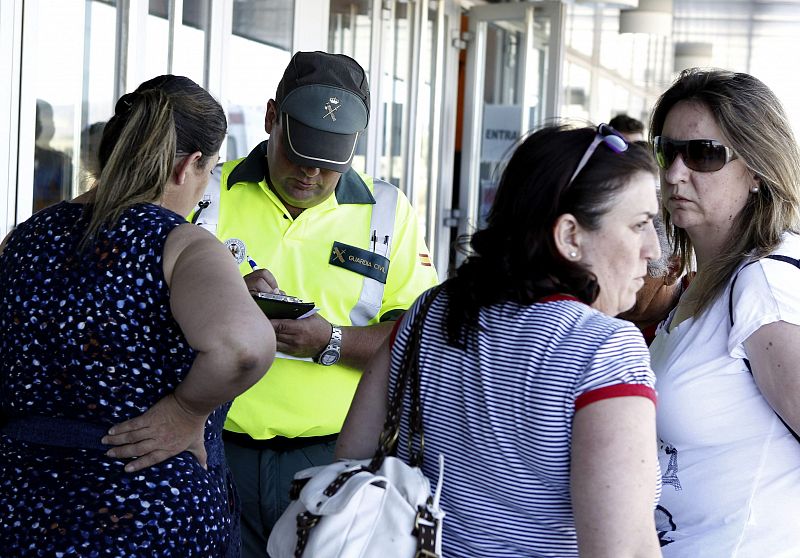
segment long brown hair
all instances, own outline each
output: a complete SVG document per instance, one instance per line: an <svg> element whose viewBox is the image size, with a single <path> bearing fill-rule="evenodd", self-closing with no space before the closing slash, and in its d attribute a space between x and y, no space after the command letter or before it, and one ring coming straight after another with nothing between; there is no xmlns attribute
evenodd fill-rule
<svg viewBox="0 0 800 558"><path fill-rule="evenodd" d="M100 174L95 188L91 216L81 246L86 247L102 227L113 227L122 213L134 204L160 201L174 167L176 156L200 151L203 155L197 163L198 167L206 165L209 158L217 154L226 133L227 124L223 109L209 93L190 79L182 76L163 75L144 82L134 92L123 95L116 104L114 115L105 126L99 149Z"/></svg>
<svg viewBox="0 0 800 558"><path fill-rule="evenodd" d="M719 296L742 261L760 258L772 252L780 242L782 234L788 231L797 232L800 226L800 155L790 122L778 98L764 83L749 74L718 70L685 69L672 86L659 98L653 111L650 128L651 139L661 134L669 111L680 101L695 101L708 109L735 152L759 182L759 192L749 197L748 202L733 222L727 241L717 256L693 282L693 315L701 314ZM692 270L694 257L692 242L685 230L675 227L668 213L662 209L665 224L682 272Z"/></svg>

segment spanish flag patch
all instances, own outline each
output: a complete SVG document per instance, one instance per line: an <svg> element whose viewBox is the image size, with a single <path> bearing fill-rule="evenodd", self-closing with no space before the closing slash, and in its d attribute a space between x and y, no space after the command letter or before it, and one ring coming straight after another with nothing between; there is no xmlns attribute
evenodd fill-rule
<svg viewBox="0 0 800 558"><path fill-rule="evenodd" d="M431 266L432 264L429 255L426 253L419 253L420 263L423 266Z"/></svg>

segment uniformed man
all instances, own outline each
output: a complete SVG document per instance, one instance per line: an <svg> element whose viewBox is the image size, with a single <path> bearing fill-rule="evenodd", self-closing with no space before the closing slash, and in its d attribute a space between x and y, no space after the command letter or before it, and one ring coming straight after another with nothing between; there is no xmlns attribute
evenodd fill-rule
<svg viewBox="0 0 800 558"><path fill-rule="evenodd" d="M412 207L403 193L391 184L360 174L350 168L359 133L366 128L369 118L369 89L364 69L350 57L319 52L299 52L292 58L266 111L265 129L270 139L257 146L246 158L223 164L217 192L208 192L195 214L196 222L216 233L236 258L251 290L285 293L316 304L317 313L297 320L273 320L280 355L264 379L234 401L226 422L225 446L242 504L243 556L263 557L271 527L288 504L289 481L299 469L331 462L335 443L365 365L390 332L394 321L420 293L438 282Z"/></svg>

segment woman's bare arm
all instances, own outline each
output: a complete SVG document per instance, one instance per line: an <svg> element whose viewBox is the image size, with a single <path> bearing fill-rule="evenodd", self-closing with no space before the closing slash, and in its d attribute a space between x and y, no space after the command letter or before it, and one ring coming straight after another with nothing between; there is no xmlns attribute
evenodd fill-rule
<svg viewBox="0 0 800 558"><path fill-rule="evenodd" d="M572 443L571 492L580 556L584 558L651 558L661 556L654 523L654 509L657 473L658 469L655 427L655 407L652 401L643 397L629 396L600 400L578 410L574 418Z"/></svg>
<svg viewBox="0 0 800 558"><path fill-rule="evenodd" d="M365 459L372 457L376 451L386 418L388 403L388 391L390 368L390 340L387 338L367 366L360 381L337 443L335 454L336 458Z"/></svg>
<svg viewBox="0 0 800 558"><path fill-rule="evenodd" d="M188 342L198 353L186 377L171 394L161 400L141 416L112 427L103 442L117 446L107 453L116 458L137 457L126 465L126 470L133 471L152 465L188 449L204 464L205 454L202 438L206 418L215 408L239 395L261 378L272 362L275 352L275 336L269 321L255 304L229 253L217 239L198 227L189 224L179 226L169 235L164 251L164 270L169 284L171 309Z"/></svg>
<svg viewBox="0 0 800 558"><path fill-rule="evenodd" d="M800 434L800 396L800 333L800 327L783 321L779 321L762 326L745 341L744 345L756 383L769 404L788 425L795 432Z"/></svg>

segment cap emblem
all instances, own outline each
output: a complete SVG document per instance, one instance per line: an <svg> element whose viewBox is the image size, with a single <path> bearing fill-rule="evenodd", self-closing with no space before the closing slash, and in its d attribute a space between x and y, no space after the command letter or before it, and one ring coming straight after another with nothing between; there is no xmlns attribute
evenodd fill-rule
<svg viewBox="0 0 800 558"><path fill-rule="evenodd" d="M336 121L335 111L341 107L339 99L335 97L329 98L329 102L324 105L324 109L328 112L323 116L323 119L329 116L331 117L332 121Z"/></svg>

